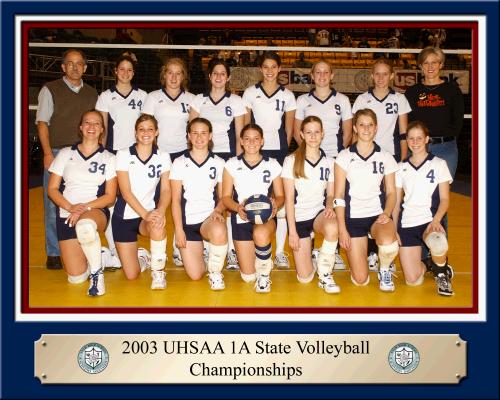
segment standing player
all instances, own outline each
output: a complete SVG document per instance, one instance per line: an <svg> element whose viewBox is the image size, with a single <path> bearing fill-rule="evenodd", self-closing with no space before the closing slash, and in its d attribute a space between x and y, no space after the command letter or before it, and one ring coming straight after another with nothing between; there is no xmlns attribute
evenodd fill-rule
<svg viewBox="0 0 500 400"><path fill-rule="evenodd" d="M148 94L142 112L154 116L158 122L159 133L158 140L158 146L161 150L169 153L172 162L178 157L184 154L185 150L187 149L186 128L189 118L189 108L195 96L186 90L186 85L188 78L187 70L184 62L178 58L171 58L166 61L161 70L160 77L162 88ZM182 266L182 260L179 252L175 245L175 237L174 242L173 260L175 265Z"/></svg>
<svg viewBox="0 0 500 400"><path fill-rule="evenodd" d="M369 271L366 258L367 248L367 235L371 235L378 245L380 265L379 279L381 291L394 291L395 287L392 281L392 273L389 268L398 253L398 246L395 225L390 218L396 202L395 173L398 168L396 162L391 154L381 149L374 141L377 130L377 116L371 109L364 109L356 112L353 119L354 130L357 135L357 142L339 153L335 163L335 198L334 203L339 229L339 243L347 252L351 273L351 280L355 285L362 286L369 284Z"/></svg>
<svg viewBox="0 0 500 400"><path fill-rule="evenodd" d="M273 217L284 202L283 184L280 176L282 168L276 160L261 154L261 149L264 144L264 133L260 126L253 124L248 124L241 130L241 144L244 152L239 156L232 158L225 165L223 180L223 200L227 209L231 211L233 238L240 266L240 271L242 278L245 282L255 282L255 290L259 293L269 293L271 289L270 273L273 266L271 255L271 238L276 228L276 223ZM271 217L265 224L253 225L248 220L244 208L244 201L252 195L259 194L270 196L271 192L275 192L272 199L273 209Z"/></svg>
<svg viewBox="0 0 500 400"><path fill-rule="evenodd" d="M137 143L126 149L119 150L116 157L116 168L120 193L117 200L112 220L112 227L119 256L123 264L123 269L127 279L136 279L141 271L139 260L137 256L137 234L150 237L152 289L164 289L166 285L164 268L166 260L166 244L165 213L170 201L170 194L169 173L171 165L169 154L158 149L155 143L158 132L158 125L154 117L144 114L137 119L135 126L135 132Z"/></svg>
<svg viewBox="0 0 500 400"><path fill-rule="evenodd" d="M48 195L58 208L56 225L60 249L65 270L68 275L68 281L74 284L83 283L88 279L90 266L90 286L88 290L88 296L99 296L105 294L104 276L101 261L101 244L99 234L104 231L109 220L109 212L107 207L115 203L116 195L116 180L114 155L105 150L99 143L104 130L104 122L101 114L97 111L93 110L84 113L81 118L80 127L81 142L77 143L72 146L61 149L49 168L51 173L48 188Z"/></svg>
<svg viewBox="0 0 500 400"><path fill-rule="evenodd" d="M264 145L262 152L263 156L274 158L282 165L284 160L288 153L288 148L292 139L296 102L293 93L278 83L278 75L280 70L281 60L276 52L265 51L260 60L260 68L263 75L263 81L246 89L243 96L248 112L245 117L245 125L251 122L258 125L263 129L264 139ZM287 228L285 211L283 207L278 213L276 236L276 251L275 264L282 268L289 268L288 258L284 251Z"/></svg>
<svg viewBox="0 0 500 400"><path fill-rule="evenodd" d="M442 220L447 211L449 204L449 188L452 178L445 161L428 152L426 148L429 141L429 131L423 123L418 121L413 121L408 125L407 136L408 145L412 156L402 162L396 175L397 201L393 214L394 221L398 221L398 231L400 242L399 256L407 284L413 286L420 285L423 281L426 268L421 261L421 247L424 243L429 248L431 255L431 269L437 285L437 290L440 295L449 296L454 294L450 281L453 276L453 271L447 262L448 241L442 224Z"/></svg>
<svg viewBox="0 0 500 400"><path fill-rule="evenodd" d="M377 133L374 141L384 150L391 153L398 161L407 157L407 145L405 140L408 118L408 114L411 110L410 106L404 95L395 91L389 86L394 77L394 72L392 62L384 58L379 58L375 62L372 68L372 72L371 77L374 83L374 87L366 92L358 96L353 105L353 112L367 108L373 110L377 116ZM374 241L369 239L369 252L368 261L370 270L376 271L378 263L377 250ZM391 264L391 270L395 270L395 266Z"/></svg>
<svg viewBox="0 0 500 400"><path fill-rule="evenodd" d="M324 238L318 257L317 264L319 281L318 285L328 293L339 293L340 289L332 277L332 273L335 262L335 255L338 242L338 229L333 204L334 187L333 182L333 171L334 159L327 157L320 147L324 134L321 119L315 116L308 116L303 121L300 128L300 133L302 141L297 150L286 158L283 167L282 175L285 192L285 200L286 212L289 230L289 244L293 251L297 274L297 279L302 283L308 283L314 278L314 271L311 260L311 235L313 231L320 232Z"/></svg>
<svg viewBox="0 0 500 400"><path fill-rule="evenodd" d="M350 102L348 97L332 88L331 86L334 75L331 65L326 60L320 60L314 64L311 70L311 76L312 80L315 84L315 89L309 93L301 95L297 100L297 108L295 116L294 133L294 138L299 145L302 141L301 132L301 124L306 117L314 115L320 118L322 122L324 130L324 135L321 144L321 148L325 153L327 157L335 158L341 150L349 146L352 140L352 115ZM335 264L335 269L345 269L345 264L337 249ZM317 259L318 249L313 249L313 259Z"/></svg>
<svg viewBox="0 0 500 400"><path fill-rule="evenodd" d="M135 143L134 126L137 119L140 116L142 107L146 99L147 93L131 83L134 76L135 67L135 63L131 57L122 55L116 61L114 72L116 76L116 84L109 89L100 94L95 107L103 115L105 131L102 141L107 150L116 154L117 150L129 148ZM108 224L105 234L111 254L110 267L121 267L120 261L116 254L115 246L112 231L111 224ZM110 207L111 219L114 211L114 207Z"/></svg>
<svg viewBox="0 0 500 400"><path fill-rule="evenodd" d="M213 140L214 146L212 152L227 161L229 158L241 154L240 139L240 133L244 123L244 117L246 113L246 109L241 97L226 90L226 86L230 78L230 70L226 62L221 59L212 59L209 64L208 69L208 74L211 85L211 90L206 93L197 95L191 104L190 113L190 120L199 117L205 118L211 122L213 129ZM228 242L227 269L238 269L238 263L232 237L230 217L226 220L228 232Z"/></svg>
<svg viewBox="0 0 500 400"><path fill-rule="evenodd" d="M189 144L189 151L174 161L171 172L172 208L177 245L181 252L186 272L191 279L199 281L208 269L209 284L212 290L221 290L225 288L222 271L227 253L227 230L223 214L225 209L221 200L222 190L221 186L224 160L212 153L210 149L213 145L212 140L212 127L210 122L203 118L196 118L189 122L187 129ZM210 242L206 267L203 257L203 240Z"/></svg>

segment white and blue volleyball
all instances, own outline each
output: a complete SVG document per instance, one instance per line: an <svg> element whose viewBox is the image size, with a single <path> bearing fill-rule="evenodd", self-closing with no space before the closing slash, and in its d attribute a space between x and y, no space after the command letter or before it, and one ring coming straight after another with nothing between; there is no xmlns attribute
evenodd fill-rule
<svg viewBox="0 0 500 400"><path fill-rule="evenodd" d="M270 218L272 213L272 204L270 198L264 195L260 194L250 196L244 203L244 208L248 218L249 222L256 224L263 224L267 222Z"/></svg>

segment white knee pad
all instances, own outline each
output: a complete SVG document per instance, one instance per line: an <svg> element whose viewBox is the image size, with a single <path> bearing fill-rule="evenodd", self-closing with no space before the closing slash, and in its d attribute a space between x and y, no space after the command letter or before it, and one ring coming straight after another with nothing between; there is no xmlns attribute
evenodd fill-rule
<svg viewBox="0 0 500 400"><path fill-rule="evenodd" d="M361 283L356 282L352 275L350 275L352 283L356 286L365 286L369 284L370 280L370 277L369 274L365 282Z"/></svg>
<svg viewBox="0 0 500 400"><path fill-rule="evenodd" d="M431 255L436 256L443 256L447 254L448 250L448 242L445 233L437 232L431 232L425 239L425 243L428 247L430 249Z"/></svg>
<svg viewBox="0 0 500 400"><path fill-rule="evenodd" d="M209 242L209 253L208 258L207 269L209 273L214 272L221 272L223 268L227 253L228 244L220 245L214 245Z"/></svg>
<svg viewBox="0 0 500 400"><path fill-rule="evenodd" d="M315 272L314 270L313 270L310 275L304 278L300 277L297 273L297 278L298 282L305 284L309 283L313 280Z"/></svg>
<svg viewBox="0 0 500 400"><path fill-rule="evenodd" d="M79 284L84 282L88 279L89 273L89 269L87 269L83 274L74 276L72 275L68 275L67 278L69 283L74 284Z"/></svg>
<svg viewBox="0 0 500 400"><path fill-rule="evenodd" d="M286 218L286 213L285 206L282 206L282 207L278 209L276 216L278 218Z"/></svg>
<svg viewBox="0 0 500 400"><path fill-rule="evenodd" d="M255 273L251 274L245 274L241 272L240 272L242 280L247 283L250 283L255 281L256 279L256 275Z"/></svg>
<svg viewBox="0 0 500 400"><path fill-rule="evenodd" d="M394 241L393 243L386 245L378 245L378 252L380 267L382 269L389 269L389 267L392 262L397 255L399 250L399 245L397 241Z"/></svg>
<svg viewBox="0 0 500 400"><path fill-rule="evenodd" d="M150 239L151 261L151 269L156 271L163 270L167 259L166 250L166 245L167 241L166 238L158 241Z"/></svg>
<svg viewBox="0 0 500 400"><path fill-rule="evenodd" d="M414 282L408 282L405 277L405 280L407 285L410 286L419 286L423 284L424 280L425 270L418 279Z"/></svg>
<svg viewBox="0 0 500 400"><path fill-rule="evenodd" d="M75 229L78 240L80 244L85 245L90 244L98 239L97 227L96 223L90 219L80 219L76 224Z"/></svg>

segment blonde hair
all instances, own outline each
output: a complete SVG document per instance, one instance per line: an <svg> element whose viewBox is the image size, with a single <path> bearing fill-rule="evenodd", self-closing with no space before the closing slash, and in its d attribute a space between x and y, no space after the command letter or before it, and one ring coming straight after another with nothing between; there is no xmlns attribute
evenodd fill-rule
<svg viewBox="0 0 500 400"><path fill-rule="evenodd" d="M171 65L177 65L181 68L183 75L183 81L181 85L183 89L187 89L189 80L188 72L186 66L185 62L182 59L178 58L169 58L162 67L160 73L160 82L163 88L166 84L165 74L170 66Z"/></svg>
<svg viewBox="0 0 500 400"><path fill-rule="evenodd" d="M367 116L371 118L375 124L376 126L377 124L377 117L374 111L370 109L366 108L367 109L361 109L356 112L353 117L353 125L355 126L357 122L358 119L362 116Z"/></svg>
<svg viewBox="0 0 500 400"><path fill-rule="evenodd" d="M313 75L316 68L319 64L326 64L329 68L332 75L334 73L332 65L325 59L324 58L320 58L318 61L314 62L312 66L310 71L311 77L312 79L312 75ZM330 79L329 86L331 87L333 82Z"/></svg>
<svg viewBox="0 0 500 400"><path fill-rule="evenodd" d="M294 178L308 178L305 174L304 166L306 155L306 144L304 138L298 147L293 154L295 158L294 157L293 174ZM306 125L312 122L316 122L320 124L321 129L323 132L323 125L321 120L319 117L311 115L305 118L302 122L300 128L301 132L303 132Z"/></svg>
<svg viewBox="0 0 500 400"><path fill-rule="evenodd" d="M435 48L435 47L430 46L425 48L419 53L417 61L419 66L421 66L425 61L428 57L430 55L435 55L439 57L441 65L445 63L445 55L443 51L439 48Z"/></svg>

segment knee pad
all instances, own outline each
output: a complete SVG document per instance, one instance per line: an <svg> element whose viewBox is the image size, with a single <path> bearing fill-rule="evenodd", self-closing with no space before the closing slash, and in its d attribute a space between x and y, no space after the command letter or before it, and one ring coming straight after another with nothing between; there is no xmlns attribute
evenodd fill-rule
<svg viewBox="0 0 500 400"><path fill-rule="evenodd" d="M255 281L256 279L256 275L255 273L251 274L245 274L241 272L240 272L242 280L247 283L250 283Z"/></svg>
<svg viewBox="0 0 500 400"><path fill-rule="evenodd" d="M276 216L278 218L282 218L282 219L286 218L286 213L285 206L282 206L282 207L278 209Z"/></svg>
<svg viewBox="0 0 500 400"><path fill-rule="evenodd" d="M369 274L365 282L361 283L356 282L352 275L350 275L352 283L356 286L365 286L369 284L370 280L370 277Z"/></svg>
<svg viewBox="0 0 500 400"><path fill-rule="evenodd" d="M408 282L405 277L405 280L407 285L410 286L419 286L423 284L424 280L424 278L425 272L423 272L419 278L414 282Z"/></svg>
<svg viewBox="0 0 500 400"><path fill-rule="evenodd" d="M88 279L89 273L89 269L87 269L83 274L74 276L72 275L68 275L67 278L69 283L74 284L79 284L84 282Z"/></svg>
<svg viewBox="0 0 500 400"><path fill-rule="evenodd" d="M437 232L432 232L425 238L424 242L430 250L432 256L443 256L447 254L448 250L448 242L445 233Z"/></svg>
<svg viewBox="0 0 500 400"><path fill-rule="evenodd" d="M397 255L399 250L399 246L397 240L392 243L387 245L379 245L378 248L379 249L378 253L380 265L381 268L385 267L388 268L391 263Z"/></svg>
<svg viewBox="0 0 500 400"><path fill-rule="evenodd" d="M156 271L164 269L167 258L166 251L166 238L158 241L150 239L151 259L151 269Z"/></svg>
<svg viewBox="0 0 500 400"><path fill-rule="evenodd" d="M298 282L305 284L310 283L313 279L315 274L315 270L313 270L310 275L304 278L300 277L297 273L297 278Z"/></svg>
<svg viewBox="0 0 500 400"><path fill-rule="evenodd" d="M221 272L223 268L227 253L228 246L227 244L223 245L217 245L209 244L209 249L207 267L208 272Z"/></svg>
<svg viewBox="0 0 500 400"><path fill-rule="evenodd" d="M83 245L93 243L98 237L97 228L97 224L93 220L89 219L80 219L76 224L75 229L77 237L78 242Z"/></svg>

